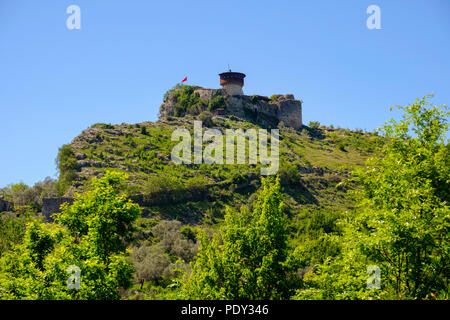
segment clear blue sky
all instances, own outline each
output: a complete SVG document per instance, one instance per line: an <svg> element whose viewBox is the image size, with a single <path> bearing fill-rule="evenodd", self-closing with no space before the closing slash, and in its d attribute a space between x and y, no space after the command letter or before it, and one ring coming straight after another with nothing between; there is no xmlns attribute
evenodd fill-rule
<svg viewBox="0 0 450 320"><path fill-rule="evenodd" d="M389 106L409 104L418 96L435 93L434 103L450 105L450 0L422 0L264 1L138 1L64 0L44 1L0 0L0 187L20 181L32 184L48 176L56 177L55 159L59 146L69 142L84 129L97 122L108 123L155 121L164 92L187 76L188 83L213 88L219 87L217 74L226 70L229 63L232 70L246 73L244 92L250 94L292 93L304 102L303 111L304 123L315 119L323 124L370 130L380 126L393 115L389 112ZM381 9L381 30L369 30L366 26L366 7L376 3ZM71 3L81 7L81 30L66 29L67 8Z"/></svg>

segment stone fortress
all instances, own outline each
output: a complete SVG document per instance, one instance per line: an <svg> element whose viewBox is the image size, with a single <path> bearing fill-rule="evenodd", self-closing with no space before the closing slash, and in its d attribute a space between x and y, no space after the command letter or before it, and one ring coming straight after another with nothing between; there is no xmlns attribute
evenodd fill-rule
<svg viewBox="0 0 450 320"><path fill-rule="evenodd" d="M226 102L226 109L215 109L216 114L221 115L232 115L252 121L264 126L277 127L282 121L285 126L298 130L302 127L302 100L295 100L293 94L279 95L274 95L270 97L255 95L250 96L244 95L243 90L245 74L229 70L229 72L219 73L221 89L212 89L199 87L195 87L194 93L198 93L201 99L208 101L218 95L223 96ZM67 202L72 203L74 198L66 197L61 197L57 198L43 198L42 214L46 221L53 221L51 215L61 211L60 205ZM161 105L160 114L162 117L174 115L174 107L177 101L173 99L168 99ZM0 199L0 212L5 211L13 211L14 208L12 203ZM142 206L155 204L144 198L140 195L131 199ZM190 195L193 197L203 197L206 195Z"/></svg>
<svg viewBox="0 0 450 320"><path fill-rule="evenodd" d="M194 92L198 93L203 100L208 101L218 94L223 95L227 103L227 108L216 110L217 114L233 115L253 121L262 125L275 127L282 121L286 127L291 127L297 130L302 127L302 100L296 100L292 94L278 95L274 95L270 97L257 95L248 96L243 94L243 90L245 74L229 70L228 72L219 73L221 89L215 89L196 87ZM177 101L173 99L169 99L163 102L160 112L161 116L174 116L174 106Z"/></svg>

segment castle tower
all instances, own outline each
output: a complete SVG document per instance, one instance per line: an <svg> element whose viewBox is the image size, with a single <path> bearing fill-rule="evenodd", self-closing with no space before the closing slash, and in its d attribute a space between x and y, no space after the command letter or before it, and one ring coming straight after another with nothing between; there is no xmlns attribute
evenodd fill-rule
<svg viewBox="0 0 450 320"><path fill-rule="evenodd" d="M243 95L243 91L242 88L244 84L244 79L246 75L242 73L237 72L233 72L230 70L227 72L221 73L219 74L220 78L220 84L225 91L230 95Z"/></svg>

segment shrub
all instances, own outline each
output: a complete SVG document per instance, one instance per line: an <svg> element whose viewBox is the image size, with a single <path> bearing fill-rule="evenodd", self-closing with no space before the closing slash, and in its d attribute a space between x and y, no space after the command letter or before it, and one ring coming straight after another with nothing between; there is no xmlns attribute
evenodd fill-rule
<svg viewBox="0 0 450 320"><path fill-rule="evenodd" d="M293 185L297 185L301 184L301 176L296 165L287 162L283 162L279 170L280 181L281 185L286 186Z"/></svg>
<svg viewBox="0 0 450 320"><path fill-rule="evenodd" d="M16 244L21 243L25 232L26 218L22 216L16 217L16 213L2 213L0 217L0 258L3 253L9 250Z"/></svg>
<svg viewBox="0 0 450 320"><path fill-rule="evenodd" d="M136 280L140 283L142 289L145 281L153 281L157 283L163 278L163 275L167 273L167 269L171 263L170 259L167 254L164 253L162 246L158 245L154 245L152 246L143 246L138 248L134 248L130 256L135 270L135 276Z"/></svg>
<svg viewBox="0 0 450 320"><path fill-rule="evenodd" d="M347 152L347 150L345 148L345 144L343 142L339 142L337 145L339 150L344 151L342 152Z"/></svg>
<svg viewBox="0 0 450 320"><path fill-rule="evenodd" d="M35 183L33 187L30 187L22 182L15 184L11 184L4 188L0 189L0 194L7 200L13 202L16 208L20 206L28 206L35 212L39 212L42 207L42 197L53 197L58 195L57 188L57 181L49 177L47 177L42 181Z"/></svg>
<svg viewBox="0 0 450 320"><path fill-rule="evenodd" d="M58 191L61 196L64 193L76 178L77 176L78 166L76 157L71 146L65 143L59 150L56 160L57 167L59 172Z"/></svg>
<svg viewBox="0 0 450 320"><path fill-rule="evenodd" d="M311 129L318 129L320 126L320 122L318 121L310 121L308 125Z"/></svg>
<svg viewBox="0 0 450 320"><path fill-rule="evenodd" d="M196 92L194 92L195 88L194 86L182 86L182 88L177 90L173 91L173 96L176 101L174 108L174 115L177 117L183 116L189 111L194 111L199 104L203 104L199 94Z"/></svg>
<svg viewBox="0 0 450 320"><path fill-rule="evenodd" d="M226 102L223 96L219 95L216 95L216 96L210 99L208 106L208 111L213 111L219 108L223 108L225 109L227 107Z"/></svg>
<svg viewBox="0 0 450 320"><path fill-rule="evenodd" d="M194 177L187 180L185 185L186 187L186 191L187 191L192 194L198 194L205 193L207 190L207 183L206 179L202 176L199 175Z"/></svg>
<svg viewBox="0 0 450 320"><path fill-rule="evenodd" d="M159 243L166 253L177 257L182 259L187 262L191 261L197 252L197 248L193 241L186 239L182 234L180 230L182 224L178 221L175 220L171 221L163 221L154 227L152 230L153 233L159 241Z"/></svg>
<svg viewBox="0 0 450 320"><path fill-rule="evenodd" d="M280 97L276 95L272 95L270 98L270 102L273 103L277 103L279 98Z"/></svg>
<svg viewBox="0 0 450 320"><path fill-rule="evenodd" d="M213 116L211 112L205 111L200 114L199 118L203 123L204 126L210 127L214 126L214 122L212 118Z"/></svg>
<svg viewBox="0 0 450 320"><path fill-rule="evenodd" d="M183 195L184 188L179 180L175 177L163 175L151 176L146 183L143 188L144 194L150 195L150 196L158 201L178 201Z"/></svg>
<svg viewBox="0 0 450 320"><path fill-rule="evenodd" d="M148 135L148 133L145 126L142 126L141 129L141 134L144 135Z"/></svg>

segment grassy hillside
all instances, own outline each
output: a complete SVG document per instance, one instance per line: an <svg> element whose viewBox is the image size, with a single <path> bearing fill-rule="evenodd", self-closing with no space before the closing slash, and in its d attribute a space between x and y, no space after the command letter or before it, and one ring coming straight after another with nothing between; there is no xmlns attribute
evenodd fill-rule
<svg viewBox="0 0 450 320"><path fill-rule="evenodd" d="M169 228L166 232L179 239L196 241L192 227L198 226L211 231L216 230L222 225L226 206L236 209L242 206L252 207L261 184L260 175L261 164L253 165L212 165L204 164L176 165L171 160L171 151L176 142L171 142L171 134L177 128L187 128L193 137L193 116L160 118L156 123L147 122L136 124L95 124L85 130L68 145L60 149L67 155L60 164L60 168L69 168L66 173L62 169L60 177L67 176L73 179L65 195L70 195L75 191L82 191L86 188L89 178L102 176L106 169L112 168L129 173L130 177L125 188L127 194L135 197L140 194L145 204L143 217L138 218L135 245L154 248L168 240L157 236L157 228ZM347 211L353 209L355 202L347 191L358 186L341 182L350 177L352 169L363 165L366 159L378 150L383 139L375 134L343 129L316 126L306 127L299 131L280 125L280 162L279 175L289 218L290 241L292 248L298 248L305 266L321 263L328 256L337 254L340 250L328 237L341 232L336 222ZM236 129L261 128L255 124L233 116L215 116L206 121L209 128L217 128L224 133L226 129ZM143 292L137 284L138 297L160 298L159 292L167 283L152 282ZM164 220L179 220L183 225L166 226ZM169 249L172 264L182 256L171 253ZM156 261L164 261L162 253L150 253L160 257ZM184 230L186 236L181 236L178 230ZM164 272L160 270L159 279Z"/></svg>
<svg viewBox="0 0 450 320"><path fill-rule="evenodd" d="M426 103L425 98L405 108L404 122L398 124L393 120L384 127L385 138L375 134L310 124L297 131L279 122L280 162L277 179L261 179L261 164L220 165L198 164L175 164L171 159L171 150L180 141L170 141L173 131L183 127L193 133L194 120L201 119L206 126L224 133L225 129L260 129L259 125L231 115L215 116L208 112L180 117L162 116L156 123L122 124L96 124L85 130L70 143L61 147L57 159L60 175L58 181L46 180L32 188L20 183L0 190L4 198L19 205L14 213L2 215L0 227L4 234L0 248L0 261L3 275L0 281L9 288L7 297L15 297L15 287L24 283L21 277L29 278L29 269L18 272L10 263L40 257L33 250L40 247L41 235L58 254L71 249L77 256L82 248L106 254L118 252L127 281L114 284L110 297L128 299L223 298L223 279L227 279L229 297L266 297L274 293L277 297L301 299L382 299L396 297L448 298L447 272L448 202L448 146L444 142L447 113ZM32 214L39 213L42 197L54 195L76 196L74 205L64 207L53 223L43 224ZM416 249L421 247L435 273L426 283L401 262L396 266L384 255L401 256L407 253L418 273L422 271L423 261ZM373 292L367 285L368 265L383 270L385 289ZM49 254L45 267L39 259L37 268L51 274L55 269L51 263L60 260ZM106 253L104 237L118 235L113 250ZM413 291L407 284L401 293L399 287L402 276L415 283ZM104 273L97 274L92 281L110 272L112 267L105 258ZM402 123L414 125L419 138L408 136L409 126ZM92 264L74 256L74 260L88 270ZM280 291L267 290L266 283L275 283ZM234 291L236 281L242 281L242 291ZM33 294L32 287L24 286L24 295ZM46 290L54 287L43 284L42 297L46 297ZM432 243L424 229L434 233ZM128 202L123 192L139 205ZM85 294L90 298L91 289L87 287ZM25 230L28 219L34 222ZM205 141L202 146L207 147L212 141ZM380 257L380 244L385 249ZM59 245L60 238L67 241ZM70 294L61 288L63 294Z"/></svg>
<svg viewBox="0 0 450 320"><path fill-rule="evenodd" d="M197 223L205 219L216 219L222 217L225 204L236 206L247 202L251 195L259 186L261 165L210 165L206 164L176 165L170 159L171 150L177 142L171 142L171 134L177 128L189 128L192 133L194 117L174 118L170 117L153 123L125 124L118 125L96 124L85 130L70 143L71 158L66 158L67 162L76 160L76 166L72 166L74 185L67 190L68 196L76 190L83 190L86 181L92 176L101 176L106 169L111 168L128 172L130 177L126 192L130 195L145 194L153 197L147 209L150 215L158 217L169 217ZM312 207L323 208L349 208L353 205L347 198L343 189L336 187L342 179L348 176L354 166L361 166L367 157L371 155L380 143L380 139L377 135L342 129L335 129L322 127L314 129L306 127L300 132L282 126L280 133L280 167L279 172L284 190L289 196L289 209L294 216ZM216 116L213 119L214 127L224 132L224 128L237 129L259 128L256 125L233 116L229 117ZM199 192L207 195L202 199L188 196ZM156 199L164 194L166 198Z"/></svg>

